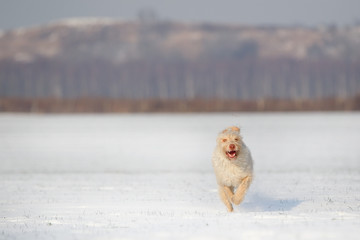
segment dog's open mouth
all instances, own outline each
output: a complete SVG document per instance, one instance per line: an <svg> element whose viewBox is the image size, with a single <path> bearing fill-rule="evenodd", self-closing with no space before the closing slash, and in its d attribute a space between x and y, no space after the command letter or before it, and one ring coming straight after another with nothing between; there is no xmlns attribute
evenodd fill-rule
<svg viewBox="0 0 360 240"><path fill-rule="evenodd" d="M231 159L232 159L236 157L237 155L237 151L227 151L226 154L230 160Z"/></svg>

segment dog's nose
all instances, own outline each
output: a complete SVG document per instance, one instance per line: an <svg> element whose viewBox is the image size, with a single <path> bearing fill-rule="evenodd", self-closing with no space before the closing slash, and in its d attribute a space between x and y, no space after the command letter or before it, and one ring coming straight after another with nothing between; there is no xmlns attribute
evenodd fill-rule
<svg viewBox="0 0 360 240"><path fill-rule="evenodd" d="M235 145L234 144L230 144L229 147L231 150L235 149Z"/></svg>

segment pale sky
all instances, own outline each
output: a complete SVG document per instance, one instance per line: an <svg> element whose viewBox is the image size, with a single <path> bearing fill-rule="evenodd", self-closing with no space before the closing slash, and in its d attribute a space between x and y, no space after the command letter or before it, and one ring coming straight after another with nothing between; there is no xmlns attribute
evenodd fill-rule
<svg viewBox="0 0 360 240"><path fill-rule="evenodd" d="M348 25L356 22L360 23L360 0L246 0L215 0L217 1L206 0L92 0L0 0L0 29L8 29L38 25L61 19L79 17L107 17L126 20L137 19L138 14L140 9L152 9L161 20L174 20L192 22L235 23L239 24L264 25L297 25L316 26L326 24Z"/></svg>

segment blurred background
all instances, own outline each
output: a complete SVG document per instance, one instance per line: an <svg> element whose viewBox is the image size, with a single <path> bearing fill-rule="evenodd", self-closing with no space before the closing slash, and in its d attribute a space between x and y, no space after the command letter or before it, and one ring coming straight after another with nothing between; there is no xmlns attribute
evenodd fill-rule
<svg viewBox="0 0 360 240"><path fill-rule="evenodd" d="M0 112L44 112L48 113L105 112L190 112L267 111L342 110L360 110L360 2L355 0L302 0L211 1L120 0L97 1L93 0L59 1L35 0L27 2L16 0L8 1L0 0Z"/></svg>

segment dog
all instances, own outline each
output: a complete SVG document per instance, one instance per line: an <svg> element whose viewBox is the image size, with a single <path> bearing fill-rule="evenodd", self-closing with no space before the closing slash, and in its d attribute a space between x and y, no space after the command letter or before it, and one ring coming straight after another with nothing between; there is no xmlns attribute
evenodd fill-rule
<svg viewBox="0 0 360 240"><path fill-rule="evenodd" d="M253 162L250 151L244 143L240 134L240 128L233 126L222 131L218 136L216 140L217 144L213 153L212 162L218 186L218 190L220 198L227 208L229 212L233 211L233 204L238 205L242 202L243 198L253 179Z"/></svg>

